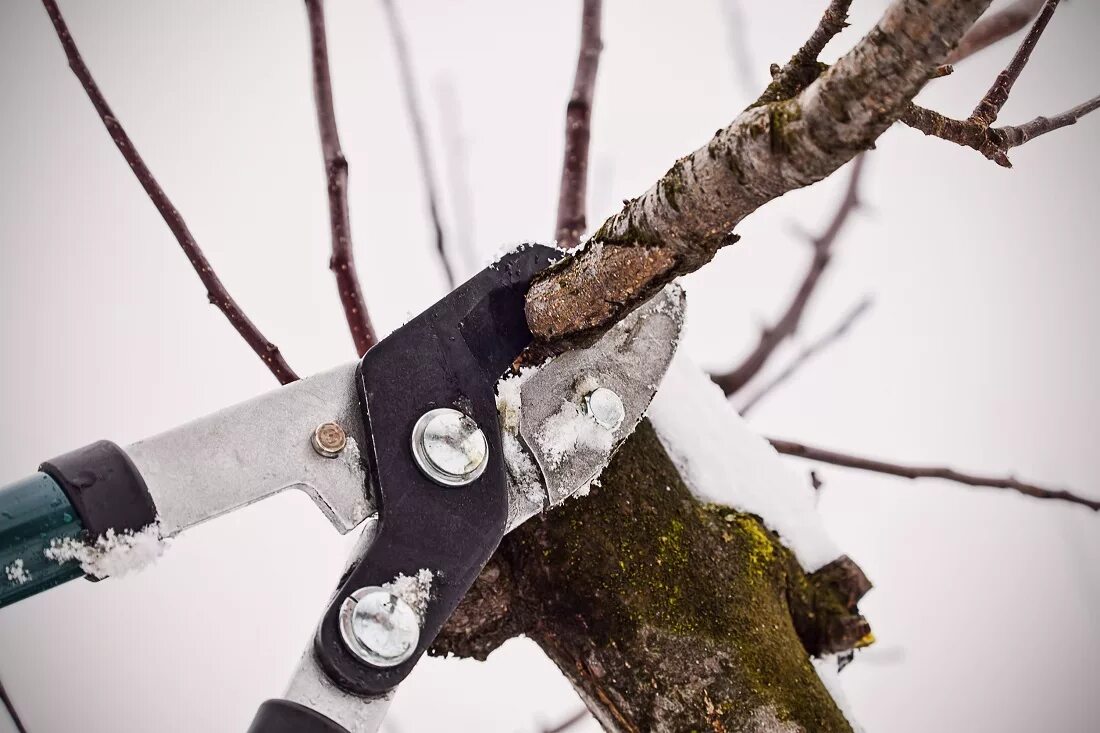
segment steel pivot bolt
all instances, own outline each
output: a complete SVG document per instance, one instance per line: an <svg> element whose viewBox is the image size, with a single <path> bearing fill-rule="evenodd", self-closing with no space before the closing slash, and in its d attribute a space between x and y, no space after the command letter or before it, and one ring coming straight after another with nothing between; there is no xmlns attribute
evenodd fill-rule
<svg viewBox="0 0 1100 733"><path fill-rule="evenodd" d="M312 435L311 442L315 451L320 455L327 458L335 458L343 451L347 444L347 436L342 426L335 422L325 422L318 426Z"/></svg>
<svg viewBox="0 0 1100 733"><path fill-rule="evenodd" d="M599 387L587 394L584 399L585 411L594 419L596 423L610 431L618 429L625 417L625 409L621 398L613 390L603 387Z"/></svg>
<svg viewBox="0 0 1100 733"><path fill-rule="evenodd" d="M384 668L396 666L409 659L417 648L420 632L419 619L414 609L404 600L390 591L375 585L356 590L342 603L339 618L340 631L345 644L355 655L372 666Z"/></svg>
<svg viewBox="0 0 1100 733"><path fill-rule="evenodd" d="M412 434L412 452L419 468L430 479L441 485L455 487L469 484L482 475L488 462L488 444L485 435L474 420L461 412L450 408L438 408L425 413L415 424Z"/></svg>

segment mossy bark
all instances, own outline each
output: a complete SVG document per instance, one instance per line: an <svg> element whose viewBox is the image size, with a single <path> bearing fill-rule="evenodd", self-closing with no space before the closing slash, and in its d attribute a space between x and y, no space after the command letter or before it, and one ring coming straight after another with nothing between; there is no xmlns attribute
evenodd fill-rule
<svg viewBox="0 0 1100 733"><path fill-rule="evenodd" d="M434 646L433 652L483 658L506 639L523 633L537 642L571 681L608 731L851 731L810 664L809 655L851 648L869 639L869 630L855 603L870 585L854 565L843 559L813 574L804 573L790 552L753 516L720 506L701 504L691 495L648 422L644 421L616 456L592 494L528 522L509 536Z"/></svg>

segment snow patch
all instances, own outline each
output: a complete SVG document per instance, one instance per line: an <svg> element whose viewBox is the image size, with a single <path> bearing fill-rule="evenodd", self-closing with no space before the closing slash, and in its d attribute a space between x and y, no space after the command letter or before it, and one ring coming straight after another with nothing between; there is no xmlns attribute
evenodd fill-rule
<svg viewBox="0 0 1100 733"><path fill-rule="evenodd" d="M431 586L435 577L433 572L427 569L420 569L415 576L407 576L401 573L392 581L383 585L384 588L409 604L419 617L423 620L431 595Z"/></svg>
<svg viewBox="0 0 1100 733"><path fill-rule="evenodd" d="M582 447L592 450L609 458L613 442L613 431L600 425L579 406L573 402L565 401L559 411L548 418L536 438L545 452L551 469L557 469L564 459Z"/></svg>
<svg viewBox="0 0 1100 733"><path fill-rule="evenodd" d="M366 480L366 476L362 461L361 452L357 442L354 438L348 435L344 449L340 452L340 459L352 470L355 475L360 477Z"/></svg>
<svg viewBox="0 0 1100 733"><path fill-rule="evenodd" d="M845 693L842 681L839 676L839 667L837 655L827 655L823 658L811 658L812 664L827 691L841 712L845 717L855 733L864 733L864 729L857 722L853 714L851 705Z"/></svg>
<svg viewBox="0 0 1100 733"><path fill-rule="evenodd" d="M168 540L162 535L159 520L135 532L116 533L114 529L110 529L91 544L72 538L52 539L49 547L43 553L46 558L60 564L72 561L78 562L85 573L97 578L120 577L145 567L161 556L167 547Z"/></svg>
<svg viewBox="0 0 1100 733"><path fill-rule="evenodd" d="M726 505L761 517L765 525L778 534L806 571L813 572L842 554L828 536L815 506L815 493L805 477L793 471L765 439L752 430L731 406L719 387L680 351L674 358L649 411L649 416L662 443L696 497L704 501Z"/></svg>
<svg viewBox="0 0 1100 733"><path fill-rule="evenodd" d="M21 585L32 579L31 573L25 567L23 559L19 558L14 560L11 564L5 567L5 574L8 581L15 585Z"/></svg>

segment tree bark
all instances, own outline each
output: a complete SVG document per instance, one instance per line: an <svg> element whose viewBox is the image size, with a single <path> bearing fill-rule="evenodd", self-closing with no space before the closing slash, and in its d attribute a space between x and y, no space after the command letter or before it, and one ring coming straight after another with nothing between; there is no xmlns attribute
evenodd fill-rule
<svg viewBox="0 0 1100 733"><path fill-rule="evenodd" d="M810 575L801 569L792 555L757 517L694 499L648 422L643 422L615 457L591 495L527 523L508 536L431 650L482 659L506 639L522 634L532 637L571 681L594 714L609 731L851 731L810 663L809 656L838 652L869 643L871 631L855 605L871 585L855 565L844 557Z"/></svg>

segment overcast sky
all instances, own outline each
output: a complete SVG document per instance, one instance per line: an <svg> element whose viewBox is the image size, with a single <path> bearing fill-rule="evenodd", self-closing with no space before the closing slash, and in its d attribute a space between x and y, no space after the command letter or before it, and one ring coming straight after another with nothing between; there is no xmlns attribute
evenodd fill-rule
<svg viewBox="0 0 1100 733"><path fill-rule="evenodd" d="M803 341L828 329L857 299L872 293L876 305L854 332L751 414L761 432L882 457L1018 475L1099 496L1100 349L1097 116L1014 152L1009 172L975 154L897 127L867 160L864 210L849 227L805 326ZM0 4L0 166L5 182L0 202L0 482L26 475L43 459L102 437L128 442L275 387L274 380L207 300L185 258L117 152L70 71L41 6L29 0ZM1100 517L1081 508L935 482L913 483L826 467L820 509L836 542L877 585L861 605L879 641L843 673L852 706L868 731L1094 731L1100 711L1094 672L1100 647ZM311 94L305 15L300 1L124 0L94 3L64 0L61 9L107 97L233 294L302 375L354 358L329 271L326 201ZM304 497L287 495L197 528L144 574L94 585L80 581L0 611L0 675L32 732L244 731L259 701L281 693L350 548ZM552 236L564 114L575 62L579 1L406 0L402 3L443 186L462 180L465 194L446 198L447 223L472 220L466 231L484 260L500 246ZM722 0L608 0L593 133L590 200L595 223L647 188L676 159L701 145L750 101L744 78L766 84L768 63L786 59L814 27L824 0L747 3L734 54ZM332 0L329 21L337 110L351 170L352 228L369 308L384 333L444 294L389 38L377 3ZM689 324L684 349L711 369L732 365L785 302L809 255L799 230L819 230L836 204L845 172L768 206L738 227L743 240L689 281ZM400 690L389 730L533 731L572 713L578 703L567 683L528 641L513 641L484 663L426 660ZM1097 5L1075 1L1060 8L1003 114L1006 123L1061 111L1100 91ZM964 117L1011 53L1007 45L981 54L926 90L923 102ZM834 59L881 15L884 0L859 0L849 29L825 53Z"/></svg>

